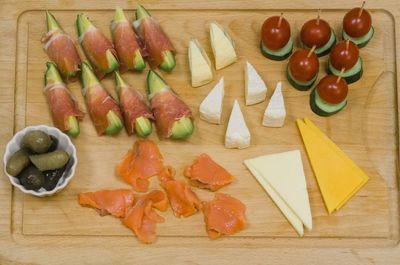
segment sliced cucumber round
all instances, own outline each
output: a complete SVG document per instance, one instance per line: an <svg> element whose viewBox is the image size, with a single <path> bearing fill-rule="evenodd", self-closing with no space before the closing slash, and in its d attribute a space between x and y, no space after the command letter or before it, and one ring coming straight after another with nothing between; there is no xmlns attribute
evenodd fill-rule
<svg viewBox="0 0 400 265"><path fill-rule="evenodd" d="M348 85L357 81L362 77L363 71L363 62L361 58L360 56L356 64L350 69L346 71L342 74L342 76L346 81ZM341 71L333 67L330 61L328 61L328 65L327 72L328 74L332 74L338 76L341 74Z"/></svg>
<svg viewBox="0 0 400 265"><path fill-rule="evenodd" d="M327 43L323 46L314 50L315 54L319 57L325 56L325 55L329 54L329 53L334 45L335 45L337 40L333 29L331 29L331 33L330 38ZM309 47L302 43L302 45L304 48L311 49L311 47Z"/></svg>
<svg viewBox="0 0 400 265"><path fill-rule="evenodd" d="M345 40L350 40L355 43L358 47L359 48L361 48L367 45L370 40L371 40L373 36L375 31L373 26L372 25L368 33L363 36L359 38L354 38L350 36L343 30L342 31L342 39Z"/></svg>
<svg viewBox="0 0 400 265"><path fill-rule="evenodd" d="M291 38L290 38L287 44L282 48L278 50L271 50L264 46L264 45L261 40L260 43L260 49L263 55L268 58L272 60L280 61L284 60L289 57L292 53L293 49L293 42Z"/></svg>
<svg viewBox="0 0 400 265"><path fill-rule="evenodd" d="M337 113L343 109L347 104L347 99L338 104L331 104L325 101L321 98L320 98L316 89L314 89L310 95L310 106L313 112L318 115L321 116L327 117Z"/></svg>
<svg viewBox="0 0 400 265"><path fill-rule="evenodd" d="M310 89L312 87L316 80L318 75L318 72L313 79L307 82L302 82L295 80L290 71L290 69L288 65L287 68L286 75L289 82L292 86L298 90L302 91L306 91Z"/></svg>

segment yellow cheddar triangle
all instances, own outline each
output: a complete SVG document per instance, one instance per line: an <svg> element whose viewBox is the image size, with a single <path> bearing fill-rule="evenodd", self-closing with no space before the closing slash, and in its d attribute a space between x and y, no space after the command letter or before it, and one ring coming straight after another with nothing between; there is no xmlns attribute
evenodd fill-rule
<svg viewBox="0 0 400 265"><path fill-rule="evenodd" d="M368 181L368 177L353 161L308 119L304 119L304 121L298 119L297 124L301 134L310 162L315 175L327 209L330 214L334 211L339 209Z"/></svg>

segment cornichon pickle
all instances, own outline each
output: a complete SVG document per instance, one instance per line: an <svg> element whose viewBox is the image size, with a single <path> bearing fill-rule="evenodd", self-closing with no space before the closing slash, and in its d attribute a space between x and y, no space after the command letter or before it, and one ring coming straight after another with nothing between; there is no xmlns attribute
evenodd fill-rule
<svg viewBox="0 0 400 265"><path fill-rule="evenodd" d="M33 155L29 156L31 162L41 171L53 170L58 169L64 167L67 163L69 159L69 156L67 152L61 150L57 150L55 151L43 154Z"/></svg>
<svg viewBox="0 0 400 265"><path fill-rule="evenodd" d="M31 131L26 134L25 135L22 140L21 145L24 148L26 148L35 153L41 154L47 152L52 142L50 136L46 133L42 131L38 130L33 130L35 131Z"/></svg>
<svg viewBox="0 0 400 265"><path fill-rule="evenodd" d="M6 165L6 169L7 173L14 177L18 175L22 170L26 168L29 164L30 163L29 156L25 150L21 149L13 154L8 160Z"/></svg>
<svg viewBox="0 0 400 265"><path fill-rule="evenodd" d="M54 189L56 187L59 180L62 176L65 170L65 167L62 168L54 170L51 170L43 172L45 178L43 187L48 191L50 191Z"/></svg>
<svg viewBox="0 0 400 265"><path fill-rule="evenodd" d="M38 190L43 186L44 182L44 177L41 171L40 171L36 168L33 166L29 166L23 170L18 177L19 177L20 183L28 190Z"/></svg>

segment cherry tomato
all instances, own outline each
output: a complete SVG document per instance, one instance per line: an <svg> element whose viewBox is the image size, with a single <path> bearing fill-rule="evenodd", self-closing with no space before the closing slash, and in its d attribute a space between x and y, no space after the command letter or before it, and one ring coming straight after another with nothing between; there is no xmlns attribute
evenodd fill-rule
<svg viewBox="0 0 400 265"><path fill-rule="evenodd" d="M316 88L319 96L321 98L325 101L332 104L338 104L342 102L342 101L346 99L348 92L348 86L346 82L343 78L340 78L339 82L337 82L338 77L333 75L326 75L325 77L320 80Z"/></svg>
<svg viewBox="0 0 400 265"><path fill-rule="evenodd" d="M261 33L261 38L263 43L266 48L273 50L278 50L284 47L288 42L290 38L291 31L290 30L290 26L288 22L285 18L282 18L280 25L278 27L280 16L273 16L265 20L262 26Z"/></svg>
<svg viewBox="0 0 400 265"><path fill-rule="evenodd" d="M365 36L369 31L371 27L372 23L371 15L370 14L367 10L363 9L363 10L360 17L358 16L360 9L361 8L354 8L347 12L343 19L343 28L347 34L351 37L357 38Z"/></svg>
<svg viewBox="0 0 400 265"><path fill-rule="evenodd" d="M302 28L300 33L301 39L301 40L306 46L310 48L316 45L317 49L323 46L329 41L331 34L331 29L328 23L324 20L320 19L318 25L317 23L317 19L313 19L308 21L302 26Z"/></svg>
<svg viewBox="0 0 400 265"><path fill-rule="evenodd" d="M289 60L289 64L290 72L293 78L297 81L303 82L307 82L313 79L318 72L319 68L319 63L318 58L314 52L308 57L309 50L300 48L295 51Z"/></svg>
<svg viewBox="0 0 400 265"><path fill-rule="evenodd" d="M351 68L356 64L359 57L359 51L357 46L351 41L349 41L348 49L346 49L346 45L347 47L346 41L341 41L334 46L331 51L329 59L333 67L340 71L343 67L345 70L349 70Z"/></svg>

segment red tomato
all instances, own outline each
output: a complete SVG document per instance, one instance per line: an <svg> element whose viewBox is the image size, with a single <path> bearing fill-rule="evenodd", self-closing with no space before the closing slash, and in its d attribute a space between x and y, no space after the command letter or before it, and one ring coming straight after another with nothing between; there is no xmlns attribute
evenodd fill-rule
<svg viewBox="0 0 400 265"><path fill-rule="evenodd" d="M299 48L293 54L289 60L289 66L290 72L293 78L297 81L303 82L307 82L313 79L318 72L319 68L319 63L318 58L314 52L308 57L309 50L305 49Z"/></svg>
<svg viewBox="0 0 400 265"><path fill-rule="evenodd" d="M360 9L361 8L354 8L347 12L343 19L343 28L347 34L351 37L358 38L363 36L367 34L369 31L371 27L372 23L371 15L370 14L367 10L363 9L363 10L360 17L358 16Z"/></svg>
<svg viewBox="0 0 400 265"><path fill-rule="evenodd" d="M348 41L341 41L334 46L331 51L329 59L333 67L340 71L343 67L345 70L349 70L351 68L356 64L359 57L359 51L357 46L351 41L349 41L348 49L346 48L347 44L345 43Z"/></svg>
<svg viewBox="0 0 400 265"><path fill-rule="evenodd" d="M314 46L314 45L318 48L322 47L323 46L329 41L331 33L331 29L328 23L324 20L320 19L318 25L317 23L317 19L314 19L307 21L302 27L300 34L301 38L301 40L306 46L310 48Z"/></svg>
<svg viewBox="0 0 400 265"><path fill-rule="evenodd" d="M261 38L263 43L266 48L273 50L278 50L284 47L288 42L290 38L291 31L290 30L290 26L288 22L285 18L282 18L280 25L278 27L280 16L273 16L265 20L262 26L261 33Z"/></svg>
<svg viewBox="0 0 400 265"><path fill-rule="evenodd" d="M342 77L338 83L337 82L338 77L333 75L326 75L325 77L320 80L316 88L319 96L321 98L325 101L332 104L338 104L342 102L342 101L346 99L348 92L348 86L345 80Z"/></svg>

